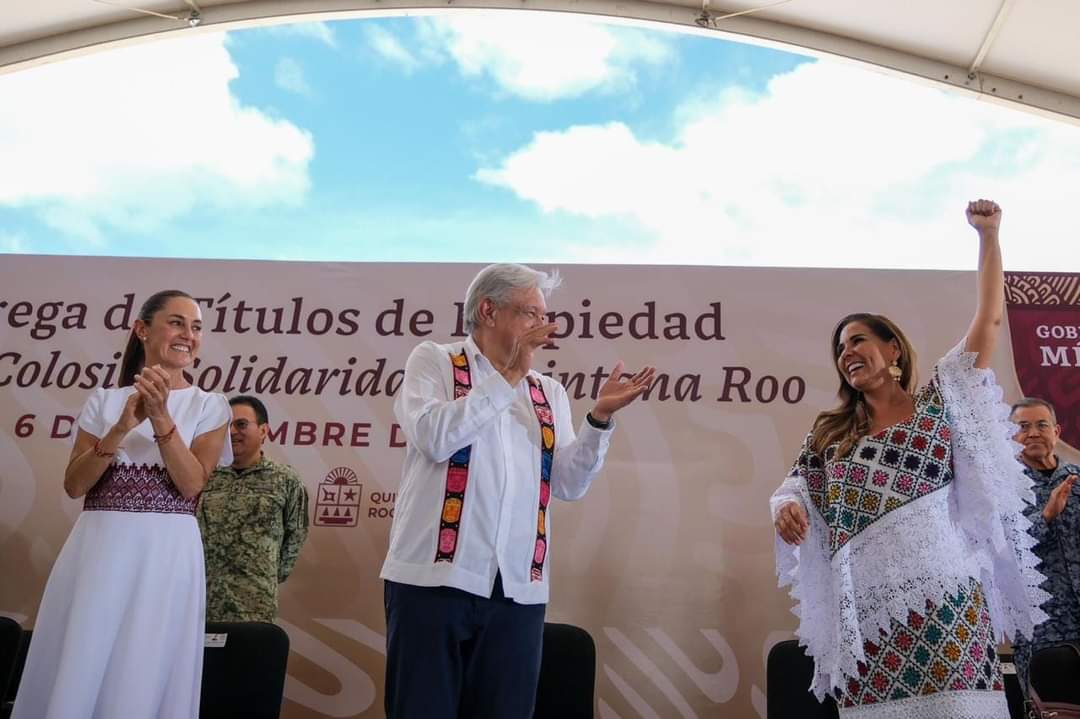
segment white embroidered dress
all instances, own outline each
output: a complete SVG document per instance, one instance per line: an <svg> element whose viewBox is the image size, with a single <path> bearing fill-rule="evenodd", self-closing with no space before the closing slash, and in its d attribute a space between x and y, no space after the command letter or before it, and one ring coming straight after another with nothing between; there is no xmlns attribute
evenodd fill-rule
<svg viewBox="0 0 1080 719"><path fill-rule="evenodd" d="M861 440L847 457L834 457L835 445L821 457L811 452L808 440L792 472L770 500L773 518L784 504L796 500L806 508L811 529L800 547L776 539L776 560L780 586L790 585L800 622L796 634L816 663L811 689L821 700L827 692L837 697L843 718L1004 719L1008 716L994 644L1019 632L1030 636L1033 626L1046 617L1038 606L1046 600L1022 509L1032 487L1016 457L1018 446L1011 439L1014 429L991 371L974 367L975 353L963 352L961 343L938 362L931 382L917 393L914 417Z"/></svg>
<svg viewBox="0 0 1080 719"><path fill-rule="evenodd" d="M31 644L12 719L196 719L199 711L205 620L205 589L203 547L194 513L196 499L183 499L167 475L148 420L127 435L108 470L86 496L84 506L53 567L38 612ZM232 417L225 397L193 387L169 392L168 405L179 440L189 446L195 437L224 426ZM132 388L94 390L79 416L78 426L96 437L103 437L118 419ZM220 462L232 463L231 447L226 440Z"/></svg>

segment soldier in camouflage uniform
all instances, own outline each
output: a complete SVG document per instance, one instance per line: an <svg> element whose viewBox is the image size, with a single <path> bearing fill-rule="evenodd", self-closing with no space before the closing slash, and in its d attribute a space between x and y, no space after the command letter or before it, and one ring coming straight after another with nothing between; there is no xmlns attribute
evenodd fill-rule
<svg viewBox="0 0 1080 719"><path fill-rule="evenodd" d="M1014 659L1021 688L1027 694L1031 656L1036 651L1066 641L1080 642L1080 495L1080 486L1075 486L1080 472L1080 467L1060 461L1054 451L1061 429L1052 406L1041 399L1027 398L1014 405L1010 418L1020 426L1015 439L1023 445L1021 459L1026 466L1026 472L1034 482L1035 503L1028 506L1024 513L1032 523L1029 532L1038 542L1033 550L1042 562L1038 570L1047 577L1042 586L1052 597L1042 607L1050 618L1036 627L1031 641L1022 638L1014 643Z"/></svg>
<svg viewBox="0 0 1080 719"><path fill-rule="evenodd" d="M230 433L235 460L232 466L215 469L202 495L197 513L203 539L206 565L206 620L211 621L274 621L278 607L278 585L286 579L292 570L308 532L308 495L296 471L290 466L272 461L263 454L262 447L268 433L268 415L262 402L251 396L238 396L229 401L234 415Z"/></svg>

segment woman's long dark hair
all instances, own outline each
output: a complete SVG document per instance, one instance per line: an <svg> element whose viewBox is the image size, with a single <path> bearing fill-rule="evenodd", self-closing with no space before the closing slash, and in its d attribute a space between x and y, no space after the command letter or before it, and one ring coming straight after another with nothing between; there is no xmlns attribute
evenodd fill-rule
<svg viewBox="0 0 1080 719"><path fill-rule="evenodd" d="M884 316L867 313L856 313L844 317L836 326L832 334L831 354L833 359L833 366L840 378L840 387L837 393L841 403L836 407L819 413L815 420L812 432L811 449L821 456L830 445L837 444L836 459L843 457L853 449L860 439L869 433L871 422L862 394L850 385L838 365L840 336L846 326L854 322L863 323L879 339L886 342L896 340L901 353L897 363L902 372L899 382L905 391L912 394L917 384L916 353L909 341L897 325Z"/></svg>
<svg viewBox="0 0 1080 719"><path fill-rule="evenodd" d="M145 350L133 327L125 348L121 362L121 366L118 387L125 387L133 384L135 376L143 369L145 362ZM150 324L155 314L162 309L169 299L178 297L193 299L190 294L179 290L164 290L151 295L141 306L138 316L145 324Z"/></svg>

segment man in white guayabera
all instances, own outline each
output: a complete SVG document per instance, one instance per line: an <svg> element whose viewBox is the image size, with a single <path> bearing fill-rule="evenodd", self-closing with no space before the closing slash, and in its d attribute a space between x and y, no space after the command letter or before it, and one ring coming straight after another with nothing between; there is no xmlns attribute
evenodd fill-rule
<svg viewBox="0 0 1080 719"><path fill-rule="evenodd" d="M600 389L595 404L575 433L568 396L560 383L531 369L536 350L547 343L556 326L548 321L546 300L560 277L513 263L486 266L471 282L465 299L466 341L451 344L421 343L410 355L393 411L409 441L384 568L387 631L386 712L389 719L527 719L532 716L539 672L545 605L549 597L550 497L573 501L583 496L602 466L614 425L613 415L649 388L655 370L649 367L628 378L620 361Z"/></svg>

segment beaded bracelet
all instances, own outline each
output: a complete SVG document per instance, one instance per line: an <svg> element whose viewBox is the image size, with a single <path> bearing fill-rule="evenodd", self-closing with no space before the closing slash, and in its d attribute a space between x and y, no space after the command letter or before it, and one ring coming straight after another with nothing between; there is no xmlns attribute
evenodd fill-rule
<svg viewBox="0 0 1080 719"><path fill-rule="evenodd" d="M112 457L116 455L116 451L110 452L105 451L101 446L101 441L100 439L95 442L93 449L94 455L100 458Z"/></svg>
<svg viewBox="0 0 1080 719"><path fill-rule="evenodd" d="M170 440L175 433L176 429L175 423L172 428L168 432L161 435L155 434L153 436L154 441L159 445L163 444Z"/></svg>

